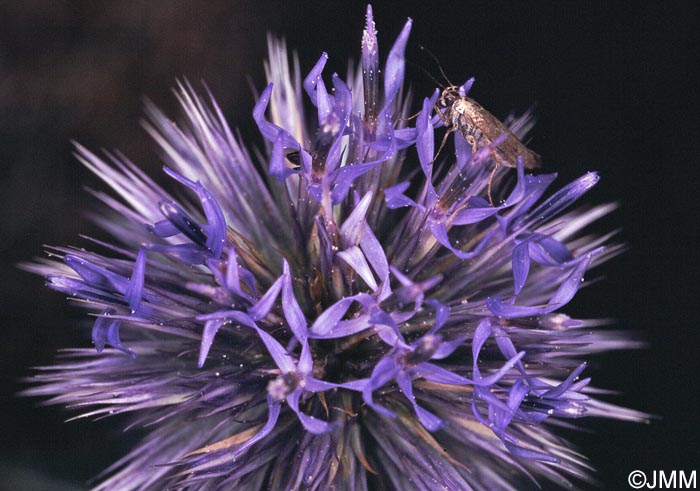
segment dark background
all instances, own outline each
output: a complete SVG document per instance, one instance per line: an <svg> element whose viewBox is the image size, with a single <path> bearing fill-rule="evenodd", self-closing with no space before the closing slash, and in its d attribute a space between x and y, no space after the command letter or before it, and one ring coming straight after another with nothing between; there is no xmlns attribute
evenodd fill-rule
<svg viewBox="0 0 700 491"><path fill-rule="evenodd" d="M594 360L590 370L596 385L623 391L614 401L661 417L649 425L587 420L581 424L592 431L569 435L592 460L608 490L627 489L626 476L633 470L698 470L700 343L698 316L700 141L698 97L699 12L696 2L447 2L409 1L374 5L381 53L385 56L408 15L415 19L407 59L438 77L437 66L416 47L423 43L437 55L450 78L460 83L472 75L478 80L471 94L500 118L536 103L537 123L530 146L543 155L546 169L560 171L559 186L589 170L599 170L603 180L588 197L592 202L620 201L621 209L601 223L601 231L620 227L629 251L601 269L605 281L581 292L566 311L586 317L616 317L621 328L635 330L649 345L645 350L604 355ZM0 248L2 255L0 361L0 471L7 489L81 489L85 481L126 451L130 442L109 422L62 423L69 413L55 408L35 408L36 402L13 397L30 365L49 364L58 348L89 345L88 334L75 326L76 315L61 296L43 287L41 279L18 270L15 264L42 254L44 244L84 244L77 235L94 230L82 213L94 204L82 185L104 187L72 158L71 138L93 149L119 149L156 176L161 168L151 143L139 125L144 95L174 116L176 106L170 90L176 78L206 81L232 124L259 145L251 124L252 97L248 77L259 91L264 85L262 60L266 55L266 32L285 35L289 47L299 51L303 73L309 70L323 49L332 57L328 68L344 76L347 57L358 59L365 4L357 2L185 1L116 2L100 1L26 0L0 3ZM434 85L422 71L409 64L406 74L420 98L431 93Z"/></svg>

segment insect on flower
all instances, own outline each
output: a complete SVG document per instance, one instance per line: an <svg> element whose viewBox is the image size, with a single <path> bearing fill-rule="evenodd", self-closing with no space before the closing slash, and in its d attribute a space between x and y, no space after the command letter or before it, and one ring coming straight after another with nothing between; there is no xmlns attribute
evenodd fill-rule
<svg viewBox="0 0 700 491"><path fill-rule="evenodd" d="M492 182L496 172L500 166L512 168L517 168L519 159L522 159L524 169L534 169L541 166L541 157L520 141L507 126L473 99L466 96L466 86L471 86L473 78L464 86L460 87L450 82L434 55L428 51L429 55L434 58L443 76L450 86L444 87L435 105L435 112L447 129L437 153L436 158L444 146L448 137L451 133L458 132L467 142L471 146L472 156L481 148L490 147L490 155L494 164L488 182L488 193L489 201L493 204L491 193Z"/></svg>
<svg viewBox="0 0 700 491"><path fill-rule="evenodd" d="M492 152L492 157L496 167L500 165L512 168L517 168L518 158L522 158L524 168L531 169L541 167L541 157L536 153L528 148L497 118L474 100L460 93L459 87L452 85L445 88L436 104L437 114L448 129L448 134L453 132L458 131L472 147L472 153L481 148L494 144L499 138L503 138L502 143L497 143Z"/></svg>
<svg viewBox="0 0 700 491"><path fill-rule="evenodd" d="M183 111L179 124L151 105L146 126L162 151L165 174L180 185L170 193L134 164L109 155L105 159L77 145L77 158L113 188L114 194L94 193L106 208L95 220L116 243L94 239L102 252L80 247L52 247L50 258L23 266L45 277L48 286L88 309L84 346L61 353L55 365L39 367L23 393L79 410L74 419L104 417L138 432L133 449L104 472L92 491L186 490L190 491L325 490L520 490L540 480L569 489L590 478L590 465L554 431L572 418L602 417L646 422L648 415L600 400L584 371L590 354L636 346L624 333L596 328L603 321L571 318L562 310L575 296L589 270L620 252L622 245L584 230L616 205L570 208L599 181L593 171L550 193L556 174L527 175L539 158L519 141L532 123L528 116L503 124L466 95L471 83L437 90L423 100L414 127L404 124L412 107L403 93L406 49L413 21L406 19L381 68L373 11L368 5L362 40L362 65L345 80L322 74L329 55L323 52L303 80L281 40L270 39L267 85L252 108L252 120L265 142L265 152L249 153L248 142L231 129L211 94L203 98L186 82L176 91ZM519 167L514 187L494 178L493 194L508 196L496 207L477 194L487 188L489 159L492 166ZM434 175L435 129L454 135L455 151Z"/></svg>

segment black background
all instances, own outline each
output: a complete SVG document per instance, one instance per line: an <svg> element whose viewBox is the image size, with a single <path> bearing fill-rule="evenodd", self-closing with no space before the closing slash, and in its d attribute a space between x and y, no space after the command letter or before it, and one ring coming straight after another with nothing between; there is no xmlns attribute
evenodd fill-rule
<svg viewBox="0 0 700 491"><path fill-rule="evenodd" d="M610 354L596 358L589 369L597 386L622 390L615 401L660 416L649 425L601 421L581 421L590 431L569 434L599 470L599 478L608 489L627 489L626 476L633 470L698 470L700 343L698 314L700 141L698 118L699 11L696 2L443 2L409 1L374 5L381 53L385 56L407 17L415 19L408 54L407 77L419 98L430 94L434 85L416 65L439 77L435 63L417 48L422 43L436 54L449 77L459 84L472 75L477 79L471 95L500 118L535 104L538 121L530 146L544 156L545 169L560 171L559 186L589 170L598 170L603 178L588 199L594 202L619 201L622 207L599 226L601 231L619 228L630 250L601 269L605 280L581 292L566 311L586 317L616 317L621 328L633 330L649 344L646 350ZM74 138L94 150L118 148L156 177L160 166L152 144L139 125L144 95L174 116L176 106L170 90L176 77L206 81L232 124L258 145L250 114L254 102L247 79L259 90L264 86L263 64L267 31L286 36L289 47L298 50L304 74L324 49L331 57L328 69L344 75L347 58L358 59L365 4L353 2L191 1L112 2L29 0L0 3L0 248L2 252L0 348L0 471L7 489L80 489L84 482L124 452L130 443L111 422L62 423L69 413L14 397L29 366L49 363L58 348L89 345L88 334L75 325L76 314L61 295L44 288L41 279L17 270L16 263L42 254L44 244L83 244L77 235L94 231L82 212L94 205L82 185L103 186L73 159L70 140Z"/></svg>

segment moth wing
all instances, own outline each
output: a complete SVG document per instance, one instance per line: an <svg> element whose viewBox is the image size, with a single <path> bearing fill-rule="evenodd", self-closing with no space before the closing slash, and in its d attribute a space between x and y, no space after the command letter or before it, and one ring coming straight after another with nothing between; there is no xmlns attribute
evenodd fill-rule
<svg viewBox="0 0 700 491"><path fill-rule="evenodd" d="M528 169L536 168L541 166L541 157L536 153L525 146L509 129L505 124L475 101L469 98L465 98L468 104L466 106L468 115L472 120L477 128L482 132L482 140L485 145L490 144L503 134L507 134L505 140L494 152L494 160L499 164L508 167L517 167L518 157L522 157L524 167Z"/></svg>

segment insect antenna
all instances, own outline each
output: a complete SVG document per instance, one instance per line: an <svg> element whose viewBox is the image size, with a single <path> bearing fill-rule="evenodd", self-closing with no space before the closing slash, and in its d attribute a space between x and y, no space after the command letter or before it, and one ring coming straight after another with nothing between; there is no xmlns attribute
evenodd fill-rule
<svg viewBox="0 0 700 491"><path fill-rule="evenodd" d="M436 79L431 73L422 66L417 63L410 60L406 60L406 63L421 71L425 75L429 78L442 90L444 90L443 84ZM420 113L420 111L410 116L405 118L400 118L401 121L410 121L416 118Z"/></svg>
<svg viewBox="0 0 700 491"><path fill-rule="evenodd" d="M425 75L431 79L440 89L444 89L445 87L442 83L435 78L429 71L419 64L409 60L406 60L407 64L411 65L419 70Z"/></svg>
<svg viewBox="0 0 700 491"><path fill-rule="evenodd" d="M429 49L422 45L419 45L419 48L427 53L433 60L436 64L441 74L450 87L454 85L449 79L446 75L438 59L435 54L430 51ZM435 80L432 76L433 80Z"/></svg>

